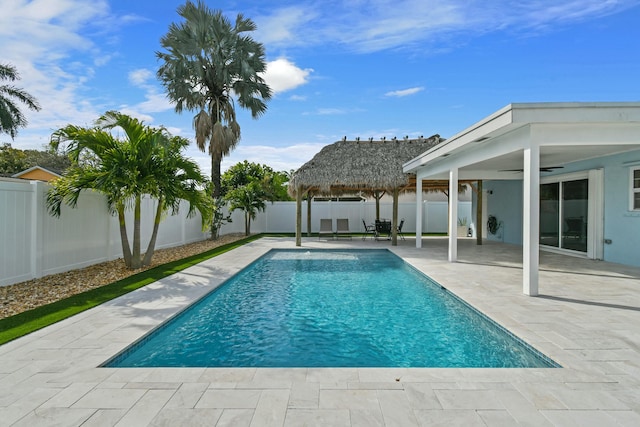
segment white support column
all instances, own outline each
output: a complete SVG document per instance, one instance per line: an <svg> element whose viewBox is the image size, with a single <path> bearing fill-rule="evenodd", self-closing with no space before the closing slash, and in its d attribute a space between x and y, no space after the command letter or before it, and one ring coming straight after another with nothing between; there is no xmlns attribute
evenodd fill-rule
<svg viewBox="0 0 640 427"><path fill-rule="evenodd" d="M458 169L454 168L449 171L449 216L448 220L449 230L448 258L449 262L457 262L457 229L458 207Z"/></svg>
<svg viewBox="0 0 640 427"><path fill-rule="evenodd" d="M417 174L416 179L416 223L415 227L416 233L416 248L422 248L422 239L423 207L423 199L422 184L422 180Z"/></svg>
<svg viewBox="0 0 640 427"><path fill-rule="evenodd" d="M539 265L539 229L540 207L540 149L538 143L531 143L529 147L524 149L523 209L523 293L530 296L538 296Z"/></svg>

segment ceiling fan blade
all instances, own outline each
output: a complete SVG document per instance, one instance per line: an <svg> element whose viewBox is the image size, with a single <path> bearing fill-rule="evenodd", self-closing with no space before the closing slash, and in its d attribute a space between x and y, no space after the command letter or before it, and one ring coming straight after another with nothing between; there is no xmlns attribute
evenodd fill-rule
<svg viewBox="0 0 640 427"><path fill-rule="evenodd" d="M548 172L552 171L556 169L561 169L565 167L563 166L552 166L548 167L540 167L539 171L544 172ZM499 170L501 172L524 172L524 169L519 169Z"/></svg>

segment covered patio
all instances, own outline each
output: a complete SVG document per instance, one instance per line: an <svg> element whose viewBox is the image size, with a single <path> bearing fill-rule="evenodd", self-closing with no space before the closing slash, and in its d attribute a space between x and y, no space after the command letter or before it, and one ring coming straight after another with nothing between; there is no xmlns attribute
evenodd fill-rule
<svg viewBox="0 0 640 427"><path fill-rule="evenodd" d="M296 248L293 238L262 238L80 314L0 347L0 414L5 425L221 425L265 426L330 425L336 426L385 425L422 426L435 425L640 426L640 277L640 269L542 252L540 259L540 298L523 298L519 285L522 272L522 255L516 246L493 242L478 247L473 240L461 239L457 264L448 263L447 238L426 237L424 244L429 250L416 248L412 237L390 250L561 365L560 369L340 368L98 368L100 364L273 248ZM359 240L323 242L308 238L306 248L370 248L372 243Z"/></svg>
<svg viewBox="0 0 640 427"><path fill-rule="evenodd" d="M450 188L456 188L460 180L522 180L522 195L512 194L513 198L522 197L522 257L523 261L522 288L524 294L534 296L539 294L540 237L540 191L541 177L552 176L573 163L634 151L640 149L640 103L533 103L529 104L510 104L408 162L404 166L403 171L416 174L416 193L421 195L420 186L423 180L444 179L449 181ZM603 246L604 196L605 175L602 168L596 162L582 173L588 181L589 210L588 215L589 239L586 256L593 259L602 259ZM458 243L455 221L457 214L457 203L450 203L448 262L458 262ZM419 197L416 204L416 235L421 236L422 202ZM422 239L417 238L416 247L422 247Z"/></svg>

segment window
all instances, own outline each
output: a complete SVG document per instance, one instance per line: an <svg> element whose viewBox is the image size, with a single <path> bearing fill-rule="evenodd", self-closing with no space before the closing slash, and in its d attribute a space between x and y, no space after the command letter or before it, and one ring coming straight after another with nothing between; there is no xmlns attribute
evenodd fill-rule
<svg viewBox="0 0 640 427"><path fill-rule="evenodd" d="M631 183L630 184L630 210L640 210L640 167L632 168L630 172Z"/></svg>

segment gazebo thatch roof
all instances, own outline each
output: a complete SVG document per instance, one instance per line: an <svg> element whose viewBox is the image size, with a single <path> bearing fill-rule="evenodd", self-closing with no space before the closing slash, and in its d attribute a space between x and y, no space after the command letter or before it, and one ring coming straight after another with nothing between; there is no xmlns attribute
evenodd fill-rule
<svg viewBox="0 0 640 427"><path fill-rule="evenodd" d="M304 191L312 190L325 194L337 194L364 191L389 190L394 188L405 189L413 184L415 189L415 177L403 172L402 165L406 162L418 156L444 140L437 134L428 138L410 139L340 141L326 146L309 161L295 171L289 183L289 193L294 195L299 187Z"/></svg>

